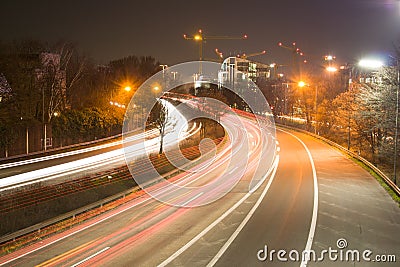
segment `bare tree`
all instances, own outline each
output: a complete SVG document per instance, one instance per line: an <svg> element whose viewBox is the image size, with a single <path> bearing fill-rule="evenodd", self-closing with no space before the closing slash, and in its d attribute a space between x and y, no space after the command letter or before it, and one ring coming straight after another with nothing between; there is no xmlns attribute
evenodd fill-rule
<svg viewBox="0 0 400 267"><path fill-rule="evenodd" d="M153 114L155 114L155 118L154 122L156 127L159 131L160 137L160 141L159 154L162 154L163 152L164 139L166 132L166 127L168 123L169 114L167 113L169 112L167 107L159 100L153 109Z"/></svg>
<svg viewBox="0 0 400 267"><path fill-rule="evenodd" d="M64 43L53 53L41 53L40 58L42 65L42 67L36 70L36 76L38 84L42 92L43 112L44 110L43 119L45 122L49 123L53 117L57 112L69 107L67 99L67 92L82 78L85 63L84 59L79 60L72 68L72 58L75 52L74 46Z"/></svg>

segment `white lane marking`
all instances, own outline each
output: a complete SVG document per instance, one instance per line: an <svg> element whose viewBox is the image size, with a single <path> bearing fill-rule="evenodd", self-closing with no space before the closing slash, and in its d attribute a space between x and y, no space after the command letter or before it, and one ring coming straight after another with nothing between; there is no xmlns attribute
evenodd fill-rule
<svg viewBox="0 0 400 267"><path fill-rule="evenodd" d="M271 172L274 171L274 168L277 168L277 164L279 163L279 155L274 154L275 159L274 162L271 167L261 180L248 192L251 194L257 190L262 184L269 175L270 177ZM276 167L275 165L276 163Z"/></svg>
<svg viewBox="0 0 400 267"><path fill-rule="evenodd" d="M206 234L213 228L230 214L246 200L251 194L252 193L246 193L243 197L217 219L191 240L168 258L158 265L158 267L163 267L170 263L171 262L185 251L201 238ZM276 158L275 161L279 161L279 157ZM273 177L272 176L270 180L272 184Z"/></svg>
<svg viewBox="0 0 400 267"><path fill-rule="evenodd" d="M109 249L111 248L109 247L105 247L105 248L88 257L73 265L70 267L74 267L78 266L83 263L91 259L104 252L108 250Z"/></svg>
<svg viewBox="0 0 400 267"><path fill-rule="evenodd" d="M182 204L181 205L181 206L185 206L189 203L201 196L204 192L200 192L200 193L191 198L187 201Z"/></svg>
<svg viewBox="0 0 400 267"><path fill-rule="evenodd" d="M102 149L120 145L124 142L120 140L109 143L92 147L75 150L67 152L60 153L52 155L25 160L13 162L2 164L0 164L0 169L2 169L24 165L34 163L66 157L88 152L91 152ZM137 140L143 136L146 137L152 135L157 130L150 130L150 131L143 133L138 134L132 137L128 137L127 139L130 142Z"/></svg>
<svg viewBox="0 0 400 267"><path fill-rule="evenodd" d="M300 138L293 134L289 132L280 129L280 131L284 132L292 136L300 142L305 149L308 155L311 164L313 176L314 193L313 210L311 223L307 241L305 249L308 253L311 249L315 233L316 226L318 213L318 186L316 170L314 162L311 154L308 148L305 144ZM308 257L303 257L300 267L306 267L309 260Z"/></svg>
<svg viewBox="0 0 400 267"><path fill-rule="evenodd" d="M228 174L232 174L234 172L239 168L237 167L233 168Z"/></svg>
<svg viewBox="0 0 400 267"><path fill-rule="evenodd" d="M154 199L155 198L149 197L134 204L124 208L120 210L119 211L106 216L101 219L90 224L84 227L70 233L43 245L43 246L30 250L22 254L8 260L0 263L0 266L2 266L18 259L40 250L53 244L63 240L69 237L86 230L101 223L122 213L127 211L128 210ZM157 196L162 194L169 190L166 185L165 187L166 189L162 191L155 195Z"/></svg>
<svg viewBox="0 0 400 267"><path fill-rule="evenodd" d="M146 199L142 200L115 213L108 215L97 221L77 230L70 233L57 239L45 244L42 246L26 252L8 260L0 263L0 266L2 266L9 263L33 253L42 249L76 234L86 230L103 222L128 210L153 199L155 199L151 197ZM157 196L162 194L169 190L169 185L167 185L162 188L166 189L159 192L154 196ZM181 178L182 180L186 178L191 178L186 176ZM191 183L190 181L188 184Z"/></svg>
<svg viewBox="0 0 400 267"><path fill-rule="evenodd" d="M126 148L122 148L88 157L74 161L31 171L0 179L0 192L36 183L54 179L97 168L113 163L123 162L127 155ZM136 148L132 151L130 156L135 155L141 155L137 153L144 153L149 152L149 149L155 149L159 144L149 144L144 152ZM165 145L166 147L172 145L170 144L176 141L168 141ZM177 141L179 141L191 136L191 134L186 135ZM152 139L144 142L153 142L156 138ZM75 166L82 166L78 168Z"/></svg>
<svg viewBox="0 0 400 267"><path fill-rule="evenodd" d="M255 204L241 223L235 231L215 256L207 265L207 267L211 267L215 265L215 264L225 252L227 249L235 239L250 219L263 200L269 189L275 176L279 162L279 155L276 156L276 157L274 169L268 182L262 193Z"/></svg>

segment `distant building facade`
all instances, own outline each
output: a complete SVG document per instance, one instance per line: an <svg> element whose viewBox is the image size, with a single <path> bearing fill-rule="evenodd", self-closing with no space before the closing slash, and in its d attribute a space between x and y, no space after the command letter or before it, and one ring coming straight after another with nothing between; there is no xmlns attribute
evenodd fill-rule
<svg viewBox="0 0 400 267"><path fill-rule="evenodd" d="M270 66L262 63L251 61L250 60L236 57L227 57L223 62L221 66L221 70L219 74L219 82L222 84L232 84L233 81L238 82L245 80L248 78L255 82L258 78L262 78L269 79L271 74L270 71Z"/></svg>

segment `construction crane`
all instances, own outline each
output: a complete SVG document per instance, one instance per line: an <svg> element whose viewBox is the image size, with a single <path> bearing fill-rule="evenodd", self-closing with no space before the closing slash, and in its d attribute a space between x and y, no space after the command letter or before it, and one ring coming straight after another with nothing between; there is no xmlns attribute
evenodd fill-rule
<svg viewBox="0 0 400 267"><path fill-rule="evenodd" d="M275 63L271 63L269 66L269 67L274 70L273 71L272 77L275 78L279 77L283 77L283 73L278 73L278 70L282 67L287 67L287 65L284 65Z"/></svg>
<svg viewBox="0 0 400 267"><path fill-rule="evenodd" d="M197 33L191 37L189 37L185 34L183 35L184 39L197 41L199 44L199 61L203 61L203 43L204 43L208 40L244 40L248 38L246 34L242 36L212 36L204 35L201 29L199 29ZM199 73L202 73L202 68L200 63Z"/></svg>
<svg viewBox="0 0 400 267"><path fill-rule="evenodd" d="M266 54L266 50L262 50L264 51L249 54L243 53L241 56L240 54L236 56L239 58L243 59L247 59L247 58L256 56Z"/></svg>
<svg viewBox="0 0 400 267"><path fill-rule="evenodd" d="M223 62L223 54L224 53L220 52L217 48L214 50L218 58L217 59L215 58L202 58L206 61L209 61L221 63Z"/></svg>
<svg viewBox="0 0 400 267"><path fill-rule="evenodd" d="M297 47L295 42L292 43L292 46L287 46L285 45L281 42L279 42L278 45L279 46L292 52L292 62L293 74L295 74L295 72L299 72L300 74L300 69L298 63L298 56L304 56L304 53ZM302 62L307 63L307 59Z"/></svg>
<svg viewBox="0 0 400 267"><path fill-rule="evenodd" d="M216 47L215 52L217 55L220 63L224 62L223 61L223 53L222 52L218 50L218 47L217 49Z"/></svg>

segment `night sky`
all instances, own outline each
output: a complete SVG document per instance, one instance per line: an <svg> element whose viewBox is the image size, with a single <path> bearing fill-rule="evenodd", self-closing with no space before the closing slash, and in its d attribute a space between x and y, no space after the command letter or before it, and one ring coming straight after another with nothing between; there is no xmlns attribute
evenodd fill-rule
<svg viewBox="0 0 400 267"><path fill-rule="evenodd" d="M276 45L279 41L290 45L294 40L310 59L320 59L324 54L334 53L340 62L350 62L369 55L384 55L393 52L393 43L400 44L400 0L394 0L249 0L242 1L232 0L209 0L187 1L179 0L159 1L115 0L111 1L99 0L25 0L0 0L0 40L24 39L29 38L52 42L62 39L72 41L83 51L92 57L99 63L129 55L151 55L164 64L172 64L198 59L198 50L195 42L182 39L183 34L193 34L201 27L205 36L222 35L239 36L245 34L249 36L248 40L209 40L204 47L205 58L217 58L213 51L216 47L226 54L242 52L250 53L267 50L267 54L252 59L268 63L275 61L283 65L290 60L290 53Z"/></svg>

